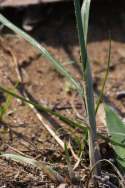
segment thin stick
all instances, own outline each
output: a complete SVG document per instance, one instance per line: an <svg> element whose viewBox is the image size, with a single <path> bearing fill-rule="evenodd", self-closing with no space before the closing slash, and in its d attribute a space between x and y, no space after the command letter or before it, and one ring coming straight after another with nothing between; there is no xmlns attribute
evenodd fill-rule
<svg viewBox="0 0 125 188"><path fill-rule="evenodd" d="M29 104L29 105L32 109L36 115L37 117L47 130L50 134L57 142L61 147L64 151L64 143L56 134L53 130L54 129L50 128L50 126L46 123L45 122L43 119L42 115L35 109L33 105ZM27 99L29 99L28 96Z"/></svg>

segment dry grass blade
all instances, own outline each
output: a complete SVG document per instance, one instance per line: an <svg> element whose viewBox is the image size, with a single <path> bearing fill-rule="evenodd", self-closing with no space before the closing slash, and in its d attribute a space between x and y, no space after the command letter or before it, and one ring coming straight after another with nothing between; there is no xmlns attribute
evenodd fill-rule
<svg viewBox="0 0 125 188"><path fill-rule="evenodd" d="M34 112L39 120L51 135L57 142L61 147L64 151L64 143L63 142L56 134L52 129L53 128L49 128L51 127L46 123L45 122L43 119L42 115L38 112L32 104L29 104L30 108L33 109ZM19 80L22 84L23 82L23 78L21 73L21 69L19 72L18 64L16 62L15 67L18 77ZM23 94L28 101L29 99L25 91L25 88L23 88Z"/></svg>
<svg viewBox="0 0 125 188"><path fill-rule="evenodd" d="M61 147L64 151L64 142L60 139L52 128L46 123L45 122L41 114L35 109L33 105L29 104L29 105L33 110L35 113L37 117L40 121L50 134L57 142Z"/></svg>
<svg viewBox="0 0 125 188"><path fill-rule="evenodd" d="M47 130L50 134L57 142L61 147L63 150L65 149L64 142L60 139L52 128L48 125L49 124L45 122L43 117L42 116L32 104L29 104L30 107L34 112L39 120ZM13 59L14 59L14 62L15 68L17 75L17 79L18 77L19 82L23 84L23 78L21 68L19 71L19 67L15 57L15 55ZM23 86L22 90L23 88L23 96L28 100L30 100L26 92L25 93L25 89ZM71 148L68 148L72 151L71 152L73 155L74 159L78 159L77 160L79 159L74 152L72 153L73 149L70 149L72 148L71 145L70 146ZM21 91L20 94L22 94ZM13 57L13 55L11 56Z"/></svg>

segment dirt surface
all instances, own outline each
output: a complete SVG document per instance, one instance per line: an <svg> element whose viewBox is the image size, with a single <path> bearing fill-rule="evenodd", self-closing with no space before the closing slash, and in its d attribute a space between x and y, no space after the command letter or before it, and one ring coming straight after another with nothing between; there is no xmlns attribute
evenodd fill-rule
<svg viewBox="0 0 125 188"><path fill-rule="evenodd" d="M68 86L66 79L57 72L50 63L46 60L24 40L18 36L11 33L6 29L1 30L0 45L0 85L12 89L18 80L18 76L15 67L15 61L23 71L24 86L35 100L46 106L46 105L68 116L72 117L74 114L72 107L72 101L77 106L77 110L81 113L81 103L75 91L67 91ZM125 30L125 21L124 4L119 5L97 3L92 5L91 15L88 39L88 50L92 67L95 90L99 90L106 69L109 44L109 32L111 33L112 43L112 57L109 77L106 85L105 94L106 100L118 110L124 119L125 115L125 84L124 86L125 78L124 70L125 68L125 38L124 34ZM15 99L13 99L11 106L5 115L0 130L0 150L6 152L23 152L24 154L41 161L45 162L56 169L62 174L68 176L67 167L64 153L61 148L54 139L50 135L31 108L27 105ZM34 37L45 47L49 50L54 57L64 64L67 69L79 80L81 80L81 73L79 61L79 48L76 29L75 28L74 14L72 10L72 4L62 3L64 4L55 4L51 6L51 11L48 16L44 18L38 23L34 27L30 34ZM57 187L58 184L52 182L46 175L39 171L16 163L0 159L0 187L32 188L39 187ZM65 139L69 139L70 138L73 143L75 136L79 136L76 132L60 122L53 117L51 118L44 114L42 114L49 125L55 129L60 138ZM75 173L81 177L83 186L84 188L84 178L86 169L88 163L83 161L77 169ZM0 99L1 104L7 98L1 94ZM67 64L73 60L74 64ZM7 9L3 12L7 15ZM84 160L88 159L84 155ZM48 9L50 9L50 5L48 5ZM14 21L13 17L10 18ZM14 22L20 25L20 23Z"/></svg>

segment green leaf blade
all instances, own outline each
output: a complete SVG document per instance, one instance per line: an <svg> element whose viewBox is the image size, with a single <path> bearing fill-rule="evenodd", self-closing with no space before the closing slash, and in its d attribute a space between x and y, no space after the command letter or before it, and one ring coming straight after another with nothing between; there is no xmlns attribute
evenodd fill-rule
<svg viewBox="0 0 125 188"><path fill-rule="evenodd" d="M2 153L0 156L1 157L3 157L9 160L10 159L16 162L18 162L22 164L31 165L34 167L38 167L37 166L36 162L37 164L36 160L26 157L25 157L21 155L14 154L8 153Z"/></svg>
<svg viewBox="0 0 125 188"><path fill-rule="evenodd" d="M0 15L0 22L4 25L10 29L14 32L18 34L27 41L40 52L42 56L43 56L55 67L57 71L68 79L71 83L72 84L73 84L81 96L83 95L83 91L78 81L76 81L74 77L68 72L62 64L58 61L48 52L46 48L45 48L39 43L28 34L16 26L7 19L1 14Z"/></svg>
<svg viewBox="0 0 125 188"><path fill-rule="evenodd" d="M82 6L81 11L82 21L84 33L85 44L87 44L87 38L88 30L89 16L91 0L84 0Z"/></svg>
<svg viewBox="0 0 125 188"><path fill-rule="evenodd" d="M120 164L121 166L125 168L125 148L121 147L120 144L125 144L125 124L124 124L119 116L115 110L107 105L105 105L106 120L107 124L108 132L111 137L112 140L117 143L117 145L113 145L114 150L116 154L117 154L116 159Z"/></svg>

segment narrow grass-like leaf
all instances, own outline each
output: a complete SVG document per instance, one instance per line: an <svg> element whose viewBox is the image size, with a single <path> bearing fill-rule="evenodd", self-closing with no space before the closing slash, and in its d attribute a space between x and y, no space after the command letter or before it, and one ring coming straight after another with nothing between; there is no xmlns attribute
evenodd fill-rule
<svg viewBox="0 0 125 188"><path fill-rule="evenodd" d="M84 38L84 31L83 33L84 28L82 28L82 22L80 9L80 5L79 0L74 0L76 16L78 32L79 34L79 39L81 55L81 59L83 67L83 77L85 81L86 100L86 104L88 112L89 120L90 125L92 129L96 136L96 129L95 118L94 105L93 88L91 72L90 66L88 60L87 51Z"/></svg>
<svg viewBox="0 0 125 188"><path fill-rule="evenodd" d="M57 182L57 181L61 183L65 181L64 180L62 176L61 176L54 170L44 163L43 162L39 162L33 159L25 157L20 155L8 153L2 153L4 154L0 154L0 157L5 157L3 158L9 159L22 164L24 165L31 166L35 168L37 168L41 170L47 175L55 182Z"/></svg>
<svg viewBox="0 0 125 188"><path fill-rule="evenodd" d="M79 0L74 0L75 13L76 17L77 26L79 41L80 46L80 50L81 60L83 68L83 72L85 71L88 57L87 58L87 53L84 37L84 28L83 28L81 15L80 2Z"/></svg>
<svg viewBox="0 0 125 188"><path fill-rule="evenodd" d="M65 150L63 151L65 151L65 155L66 159L68 165L70 165L70 158L67 146L67 143L65 141L64 146Z"/></svg>
<svg viewBox="0 0 125 188"><path fill-rule="evenodd" d="M114 109L107 105L105 105L106 121L109 134L111 136L111 140L116 143L118 143L113 145L114 150L116 153L116 159L120 164L121 166L125 168L125 147L122 147L121 144L123 145L124 144L125 146L125 125L122 121L118 114Z"/></svg>
<svg viewBox="0 0 125 188"><path fill-rule="evenodd" d="M79 40L80 45L81 59L83 70L84 88L85 102L86 100L86 106L89 122L90 129L89 132L89 149L90 161L90 165L91 167L95 164L96 158L97 155L95 154L96 150L95 151L96 135L96 127L95 112L94 105L93 86L91 70L90 65L88 59L87 52L84 35L84 30L86 33L87 29L88 28L83 28L84 24L85 26L87 25L82 23L80 4L80 1L78 0L74 0L75 12L76 17L77 25ZM88 8L86 11L85 9L83 10L87 12L83 14L89 15ZM86 22L87 24L87 21Z"/></svg>
<svg viewBox="0 0 125 188"><path fill-rule="evenodd" d="M98 110L98 109L103 97L104 90L108 76L109 73L109 69L111 57L111 37L109 41L109 45L108 58L107 67L104 79L102 85L102 87L100 95L98 99L95 111L96 115Z"/></svg>
<svg viewBox="0 0 125 188"><path fill-rule="evenodd" d="M29 35L25 32L16 26L8 20L1 14L0 15L0 22L7 27L13 31L18 34L27 41L38 50L41 54L42 55L48 60L49 60L50 64L51 62L57 70L58 71L70 81L75 87L82 97L83 94L83 91L80 86L79 82L76 81L70 73L66 70L64 66L55 59L45 48Z"/></svg>
<svg viewBox="0 0 125 188"><path fill-rule="evenodd" d="M85 45L86 43L87 45L87 40L88 28L89 18L90 6L91 0L84 0L82 5L81 12L82 17L82 21L84 32Z"/></svg>
<svg viewBox="0 0 125 188"><path fill-rule="evenodd" d="M1 155L0 153L0 157L5 157L6 159L10 159L16 162L20 162L20 163L28 165L32 165L33 167L37 167L37 161L31 158L25 157L21 155L17 154L19 155L15 154L7 153L2 153Z"/></svg>
<svg viewBox="0 0 125 188"><path fill-rule="evenodd" d="M0 86L0 91L4 92L12 96L16 97L16 98L21 100L22 101L33 105L37 110L48 113L48 114L53 115L56 117L57 117L62 121L68 125L69 125L74 128L78 128L77 127L87 130L85 129L89 129L87 127L83 127L85 126L81 124L76 122L77 121L72 120L69 118L63 115L62 115L59 113L50 109L50 108L45 107L38 103L34 102L30 100L27 100L27 99L23 97L18 95L15 93L4 88Z"/></svg>
<svg viewBox="0 0 125 188"><path fill-rule="evenodd" d="M87 50L85 40L85 36L87 40L88 27L89 13L90 0L84 0L83 3L82 7L87 6L86 10L84 7L82 10L82 14L84 17L83 21L81 16L80 9L80 5L79 0L74 0L75 4L75 8L76 14L77 25L79 36L79 40L81 52L81 59L83 67L83 77L85 82L85 86L86 100L86 104L88 112L89 120L90 125L93 131L93 137L95 133L95 138L96 136L96 124L95 120L94 103L94 98L93 93L94 95L93 84L91 70L91 69L87 53ZM86 31L86 37L84 34ZM86 23L83 23L84 22ZM83 27L84 26L86 27Z"/></svg>

